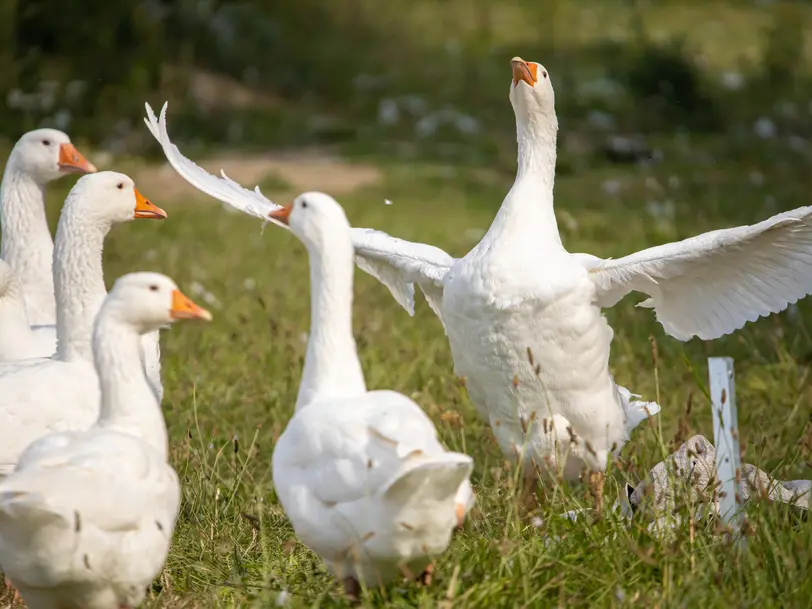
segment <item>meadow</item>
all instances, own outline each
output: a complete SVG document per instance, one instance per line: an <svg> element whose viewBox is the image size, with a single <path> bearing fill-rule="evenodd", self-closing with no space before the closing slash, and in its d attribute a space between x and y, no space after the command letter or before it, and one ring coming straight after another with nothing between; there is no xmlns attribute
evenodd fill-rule
<svg viewBox="0 0 812 609"><path fill-rule="evenodd" d="M169 116L169 132L192 160L210 159L210 170L228 162L228 173L282 204L303 190L322 189L338 197L354 226L374 227L403 238L436 245L460 257L482 237L514 178L513 119L507 99L508 61L515 54L547 65L563 107L555 197L559 225L566 248L609 258L721 227L752 223L784 210L809 204L810 124L807 88L765 93L754 76L751 90L717 91L712 100L723 117L723 128L666 128L627 99L603 110L617 117L617 127L643 131L655 161L621 162L603 149L605 136L577 106L573 87L593 63L569 53L559 33L551 60L527 37L509 40L523 19L506 10L490 31L493 52L481 73L482 104L465 110L481 118L481 129L470 137L457 134L440 143L403 132L374 125L346 143L280 152L224 152L215 144L197 145L192 135L202 119ZM104 249L105 282L133 270L157 270L175 279L182 290L215 314L211 324L184 323L162 333L164 409L170 433L171 459L182 481L183 499L171 553L145 607L350 607L315 556L298 542L275 496L270 467L274 442L292 414L309 330L309 288L306 251L291 234L232 212L189 186L161 163L122 153L98 162L92 147L82 150L95 163L133 175L139 189L170 216L165 222L134 223L113 228ZM559 513L595 504L585 487L553 488L528 511L518 498L516 471L502 457L486 424L479 420L454 370L441 324L420 297L414 318L401 309L381 284L357 271L353 326L369 389L390 388L414 398L434 420L446 446L474 456L477 505L440 560L430 587L404 581L363 595L362 606L464 608L529 607L802 607L812 595L812 529L785 508L760 501L748 505L747 547L738 551L710 524L702 523L662 539L648 533L644 517L626 523L608 509L601 520L565 521ZM808 300L719 340L682 343L664 334L650 311L633 306L644 298L633 294L605 313L615 331L610 368L618 383L662 405L662 414L639 427L608 474L607 506L694 433L713 438L707 386L707 356L735 357L742 458L781 479L812 478L811 304ZM719 31L693 27L711 15L727 24L726 36L744 38L769 26L760 13L715 2L707 11L646 12L648 31L688 32L687 46L704 57L703 78L715 81L742 61L761 61L747 49L719 43ZM49 189L49 218L55 228L62 200L75 179L65 178ZM420 1L407 19L432 39L430 3ZM279 149L285 134L299 124L293 109L289 121L267 129ZM625 17L597 12L589 23L623 27ZM580 50L597 35L594 27L570 41ZM777 131L767 138L753 125L767 116ZM163 102L162 91L148 97L154 108ZM783 101L794 104L792 114L781 110ZM559 13L556 24L567 25L567 14Z"/></svg>

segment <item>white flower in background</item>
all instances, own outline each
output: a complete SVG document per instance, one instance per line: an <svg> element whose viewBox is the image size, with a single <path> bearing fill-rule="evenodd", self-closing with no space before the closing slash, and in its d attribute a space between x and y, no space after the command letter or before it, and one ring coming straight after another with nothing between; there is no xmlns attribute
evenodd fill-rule
<svg viewBox="0 0 812 609"><path fill-rule="evenodd" d="M473 117L469 115L452 108L444 108L429 114L421 118L416 125L416 129L419 135L423 137L428 137L434 134L441 125L452 125L461 133L468 135L478 132L480 128L478 121Z"/></svg>
<svg viewBox="0 0 812 609"><path fill-rule="evenodd" d="M57 111L53 117L52 120L55 127L60 130L65 131L67 130L72 120L72 115L70 111L64 108Z"/></svg>
<svg viewBox="0 0 812 609"><path fill-rule="evenodd" d="M400 113L397 102L396 100L387 98L380 101L378 109L378 122L384 125L393 125L400 121Z"/></svg>
<svg viewBox="0 0 812 609"><path fill-rule="evenodd" d="M194 280L190 285L190 290L195 296L199 297L210 306L214 308L221 308L221 304L214 294L209 291L200 283Z"/></svg>
<svg viewBox="0 0 812 609"><path fill-rule="evenodd" d="M216 308L221 308L221 304L219 300L210 292L205 292L202 297L205 302L211 307Z"/></svg>
<svg viewBox="0 0 812 609"><path fill-rule="evenodd" d="M649 200L646 204L646 209L650 216L658 220L673 220L675 213L675 206L673 201L669 200L663 201Z"/></svg>
<svg viewBox="0 0 812 609"><path fill-rule="evenodd" d="M757 171L752 171L749 176L749 179L752 184L758 186L762 185L764 182L764 175Z"/></svg>
<svg viewBox="0 0 812 609"><path fill-rule="evenodd" d="M616 125L616 118L610 113L598 110L593 110L589 112L587 119L590 125L595 128L604 131L610 131L614 129Z"/></svg>
<svg viewBox="0 0 812 609"><path fill-rule="evenodd" d="M777 130L775 123L769 117L761 117L754 122L753 129L755 134L763 139L770 139L775 137Z"/></svg>
<svg viewBox="0 0 812 609"><path fill-rule="evenodd" d="M622 189L622 185L621 180L611 179L603 182L602 188L605 193L610 196L615 196L619 194Z"/></svg>
<svg viewBox="0 0 812 609"><path fill-rule="evenodd" d="M726 71L722 73L721 80L722 86L729 91L738 91L744 87L746 80L743 74L737 71Z"/></svg>
<svg viewBox="0 0 812 609"><path fill-rule="evenodd" d="M256 281L254 278L248 277L249 278L245 278L243 282L243 286L245 290L253 290L256 286Z"/></svg>
<svg viewBox="0 0 812 609"><path fill-rule="evenodd" d="M415 127L418 135L422 137L429 137L435 133L439 125L438 119L433 115L423 117L419 120Z"/></svg>
<svg viewBox="0 0 812 609"><path fill-rule="evenodd" d="M541 528L542 527L544 523L543 519L537 516L534 516L531 521L532 525L537 528Z"/></svg>
<svg viewBox="0 0 812 609"><path fill-rule="evenodd" d="M291 595L286 589L280 591L275 600L275 604L278 608L286 605L289 603Z"/></svg>
<svg viewBox="0 0 812 609"><path fill-rule="evenodd" d="M460 113L456 115L454 122L458 131L468 135L476 133L479 131L479 124L475 118L469 115Z"/></svg>

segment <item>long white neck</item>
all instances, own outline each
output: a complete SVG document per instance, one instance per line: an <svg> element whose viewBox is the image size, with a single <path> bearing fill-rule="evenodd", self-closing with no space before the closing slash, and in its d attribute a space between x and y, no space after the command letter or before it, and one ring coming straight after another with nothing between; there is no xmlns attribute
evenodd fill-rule
<svg viewBox="0 0 812 609"><path fill-rule="evenodd" d="M518 166L515 182L504 201L483 241L495 247L521 251L540 251L555 251L563 249L554 212L553 195L555 177L557 133L558 125L555 115L534 115L525 124L517 120Z"/></svg>
<svg viewBox="0 0 812 609"><path fill-rule="evenodd" d="M5 169L0 192L0 224L2 228L2 244L0 248L0 256L7 262L18 277L25 277L26 284L35 293L54 293L52 262L54 244L48 226L45 212L44 185L38 183L27 173L20 168L13 152Z"/></svg>
<svg viewBox="0 0 812 609"><path fill-rule="evenodd" d="M57 303L57 358L64 361L83 359L91 361L92 355L91 340L94 319L106 294L102 265L102 251L104 239L111 226L80 214L73 204L73 200L69 197L65 204L58 225L53 259L55 292Z"/></svg>
<svg viewBox="0 0 812 609"><path fill-rule="evenodd" d="M141 335L131 326L120 322L102 310L98 317L93 336L94 363L100 381L101 397L100 413L96 426L110 428L139 437L152 446L166 458L168 454L168 436L165 421L158 401L147 379L141 360Z"/></svg>
<svg viewBox="0 0 812 609"><path fill-rule="evenodd" d="M0 354L18 352L21 345L28 343L33 337L26 312L25 303L22 287L16 277L5 277L5 288L0 288ZM0 269L0 274L5 272L11 275L14 271Z"/></svg>
<svg viewBox="0 0 812 609"><path fill-rule="evenodd" d="M337 398L352 397L366 392L366 385L358 357L352 329L352 313L354 253L349 231L337 230L330 237L330 247L309 248L311 288L311 326L302 379L296 403L297 409L308 404L317 398Z"/></svg>

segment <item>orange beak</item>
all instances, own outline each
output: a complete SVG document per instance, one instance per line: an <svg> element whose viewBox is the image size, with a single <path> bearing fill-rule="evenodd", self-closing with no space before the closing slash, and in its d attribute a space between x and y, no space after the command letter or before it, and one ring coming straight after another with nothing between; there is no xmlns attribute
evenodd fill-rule
<svg viewBox="0 0 812 609"><path fill-rule="evenodd" d="M136 189L134 189L136 201L134 218L151 219L163 219L167 218L166 212L149 201Z"/></svg>
<svg viewBox="0 0 812 609"><path fill-rule="evenodd" d="M531 64L526 62L519 57L514 57L511 61L512 72L513 76L513 84L518 85L519 81L523 81L533 88L537 80L537 76L536 72L537 68L537 64Z"/></svg>
<svg viewBox="0 0 812 609"><path fill-rule="evenodd" d="M172 319L199 319L207 321L211 321L212 317L211 313L196 304L190 299L178 290L174 290L172 294L172 304L170 312Z"/></svg>
<svg viewBox="0 0 812 609"><path fill-rule="evenodd" d="M79 173L84 174L97 172L97 168L92 164L70 143L64 143L60 145L59 152L58 167L62 173Z"/></svg>
<svg viewBox="0 0 812 609"><path fill-rule="evenodd" d="M285 225L289 225L289 217L293 207L293 203L288 205L274 210L269 213L269 217L278 221Z"/></svg>

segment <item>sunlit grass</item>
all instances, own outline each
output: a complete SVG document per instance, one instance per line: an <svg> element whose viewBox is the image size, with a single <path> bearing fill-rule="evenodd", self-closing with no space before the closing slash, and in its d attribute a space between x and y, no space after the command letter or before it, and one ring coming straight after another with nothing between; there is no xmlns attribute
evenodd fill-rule
<svg viewBox="0 0 812 609"><path fill-rule="evenodd" d="M126 271L153 270L168 273L185 289L206 299L216 318L208 325L182 324L163 334L165 409L172 441L172 460L182 479L184 499L169 560L149 602L150 606L260 607L284 601L291 607L348 606L334 582L296 538L275 498L269 466L274 442L292 413L308 332L309 289L305 249L290 234L270 227L261 235L259 223L198 196L164 201L143 176L140 187L170 213L165 223L134 223L113 229L104 251L107 284ZM453 373L449 349L440 325L423 302L412 319L396 305L384 288L360 272L356 274L354 326L369 388L392 388L415 398L434 420L447 446L474 456L477 507L440 562L430 589L403 581L365 596L367 606L473 607L558 606L724 606L755 603L765 606L801 606L812 592L809 576L812 542L809 528L773 505L753 505L748 513L754 533L741 557L708 525L661 540L647 532L644 521L622 522L615 512L594 524L583 518L574 523L557 517L566 510L594 505L586 487L548 490L546 499L528 512L517 499L516 478ZM661 417L637 430L606 485L607 505L611 505L627 480L636 485L644 473L694 432L712 438L709 405L704 393L707 355L736 357L740 424L745 459L783 479L810 478L809 305L802 302L796 315L778 314L719 341L682 344L664 335L648 310L635 309L632 296L607 313L615 331L611 369L619 383L663 404ZM803 165L788 154L769 163L753 160L765 177L764 187L753 188L739 172L720 165L701 166L672 150L661 165L645 169L597 163L559 178L555 192L561 229L568 249L617 256L646 246L706 230L763 219L763 200L769 193L782 209L807 202ZM341 198L353 223L442 246L454 255L463 255L485 230L511 181L509 173L387 163L382 183ZM673 200L673 220L653 216L647 200ZM68 182L52 189L50 213L54 219ZM619 194L607 194L601 185L614 178L624 185ZM284 176L274 176L269 184L284 184Z"/></svg>

